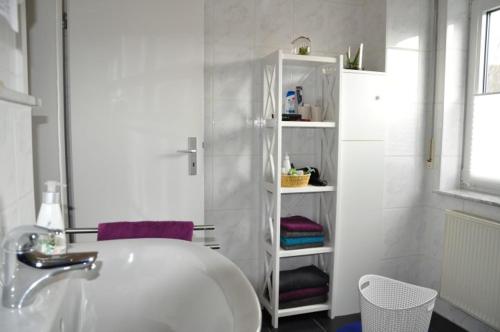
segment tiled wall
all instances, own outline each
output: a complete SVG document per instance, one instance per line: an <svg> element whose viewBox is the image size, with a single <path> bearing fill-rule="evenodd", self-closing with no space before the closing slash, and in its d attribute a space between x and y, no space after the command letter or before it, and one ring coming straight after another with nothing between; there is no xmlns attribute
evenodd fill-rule
<svg viewBox="0 0 500 332"><path fill-rule="evenodd" d="M457 189L459 185L463 123L463 118L465 103L464 97L466 86L467 55L468 51L469 0L439 0L439 15L437 52L436 109L435 121L436 153L434 157L435 161L433 168L425 170L425 181L422 220L422 233L417 269L416 282L422 285L439 289L440 285L446 209L457 210L495 220L500 221L500 208L467 200L448 197L432 192L438 189ZM469 331L495 331L484 324L442 300L437 301L436 311Z"/></svg>
<svg viewBox="0 0 500 332"><path fill-rule="evenodd" d="M21 224L33 224L35 219L33 179L31 120L31 111L28 107L0 101L0 243L8 229ZM4 19L0 19L0 80L9 88L23 92L27 92L24 42L21 33L16 33L11 30ZM24 6L18 6L23 11Z"/></svg>
<svg viewBox="0 0 500 332"><path fill-rule="evenodd" d="M337 55L345 52L348 45L357 46L361 41L366 43L365 63L368 69L384 70L385 28L385 0L318 0L206 0L205 11L205 57L206 61L205 116L205 159L206 171L205 175L206 223L215 224L217 237L222 246L221 252L237 264L256 286L262 271L260 240L260 185L259 171L261 166L258 128L254 127L253 121L258 118L261 111L262 79L259 58L279 48L289 51L291 39L304 34L312 38L312 53L324 55Z"/></svg>
<svg viewBox="0 0 500 332"><path fill-rule="evenodd" d="M423 231L422 214L422 201L426 147L425 142L426 115L432 110L432 91L433 35L433 0L387 0L387 49L386 66L389 78L389 105L386 116L387 121L386 132L384 214L385 253L382 268L387 276L407 281L415 281L418 271L415 267L418 260Z"/></svg>

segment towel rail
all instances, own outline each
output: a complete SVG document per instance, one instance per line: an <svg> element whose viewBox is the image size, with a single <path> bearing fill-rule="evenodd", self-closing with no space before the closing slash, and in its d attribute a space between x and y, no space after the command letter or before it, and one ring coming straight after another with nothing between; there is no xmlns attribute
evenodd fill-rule
<svg viewBox="0 0 500 332"><path fill-rule="evenodd" d="M98 229L89 227L90 228L68 228L65 230L66 234L72 235L79 234L93 234L98 232ZM194 231L200 231L215 230L215 226L213 225L195 225L193 228ZM214 243L208 243L203 245L211 249L217 250L221 248L220 244Z"/></svg>
<svg viewBox="0 0 500 332"><path fill-rule="evenodd" d="M66 234L88 234L97 233L98 229L96 228L68 228L65 230ZM195 225L193 228L194 231L200 231L215 230L215 226L213 225Z"/></svg>

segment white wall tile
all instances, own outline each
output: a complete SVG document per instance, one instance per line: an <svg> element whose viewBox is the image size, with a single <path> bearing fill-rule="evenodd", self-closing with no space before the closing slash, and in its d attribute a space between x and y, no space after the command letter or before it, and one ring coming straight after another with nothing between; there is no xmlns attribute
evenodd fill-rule
<svg viewBox="0 0 500 332"><path fill-rule="evenodd" d="M421 12L420 1L408 0L387 0L387 46L418 50L420 46L421 20L420 14Z"/></svg>
<svg viewBox="0 0 500 332"><path fill-rule="evenodd" d="M349 45L355 46L362 42L363 36L362 24L363 10L362 6L350 3L336 2L321 0L294 0L294 36L298 36L302 35L310 37L312 41L312 52L331 51L338 53L343 53Z"/></svg>
<svg viewBox="0 0 500 332"><path fill-rule="evenodd" d="M32 113L29 107L18 105L12 105L12 107L14 118L14 132L15 148L16 178L17 192L19 196L23 196L34 190L33 185L34 181L33 176L33 160L32 137L31 119Z"/></svg>
<svg viewBox="0 0 500 332"><path fill-rule="evenodd" d="M218 210L208 211L206 218L207 223L215 225L216 229L216 239L221 245L220 253L234 261L238 260L259 259L261 239L259 214L257 210L243 209L235 210Z"/></svg>
<svg viewBox="0 0 500 332"><path fill-rule="evenodd" d="M262 283L264 276L263 264L262 264L261 260L253 259L236 259L232 261L242 270L242 271L256 290L258 290L262 287Z"/></svg>
<svg viewBox="0 0 500 332"><path fill-rule="evenodd" d="M365 56L364 67L368 70L381 71L385 71L385 59L386 37L386 19L387 9L385 0L369 0L371 1L366 1L363 7L363 41L365 44Z"/></svg>
<svg viewBox="0 0 500 332"><path fill-rule="evenodd" d="M15 114L10 104L5 102L0 102L0 182L0 211L7 208L12 204L17 201L18 197L17 192L16 174L15 153L15 137L14 128Z"/></svg>
<svg viewBox="0 0 500 332"><path fill-rule="evenodd" d="M330 30L331 23L330 23L333 11L333 4L323 0L294 0L294 16L293 20L294 30L293 32L294 36L308 36L311 40L311 48L312 52L321 51L326 51L331 49L333 44L331 35L336 32Z"/></svg>
<svg viewBox="0 0 500 332"><path fill-rule="evenodd" d="M423 184L423 161L421 157L416 158L411 156L409 157L385 157L385 172L384 195L384 207L387 208L410 207L421 205L421 191Z"/></svg>
<svg viewBox="0 0 500 332"><path fill-rule="evenodd" d="M19 208L17 204L14 204L7 208L2 211L0 211L0 239L3 241L4 236L11 230L15 227L20 225L19 222Z"/></svg>
<svg viewBox="0 0 500 332"><path fill-rule="evenodd" d="M260 182L257 177L260 164L256 158L252 156L239 155L237 156L220 156L214 157L213 168L213 205L214 209L249 209L258 207L259 193Z"/></svg>
<svg viewBox="0 0 500 332"><path fill-rule="evenodd" d="M442 261L438 260L422 255L418 257L418 263L414 266L416 274L415 275L415 281L418 285L430 288L439 291L440 287L440 282L442 266Z"/></svg>
<svg viewBox="0 0 500 332"><path fill-rule="evenodd" d="M420 61L420 51L401 49L389 48L387 51L386 68L388 75L389 82L388 86L388 90L391 91L390 100L391 104L399 105L400 103L419 102L419 82L420 73L419 69Z"/></svg>
<svg viewBox="0 0 500 332"><path fill-rule="evenodd" d="M237 0L208 0L206 6L211 15L206 16L205 19L208 20L210 27L210 33L209 40L215 45L233 45L252 46L254 42L255 7L255 1Z"/></svg>
<svg viewBox="0 0 500 332"><path fill-rule="evenodd" d="M425 113L422 105L414 103L398 104L392 104L388 109L386 119L385 156L407 156L422 155L423 151L423 130Z"/></svg>
<svg viewBox="0 0 500 332"><path fill-rule="evenodd" d="M290 49L292 40L298 36L293 36L293 22L294 4L293 0L256 0L256 16L258 19L255 29L256 37L256 45L267 45L275 47L277 46Z"/></svg>
<svg viewBox="0 0 500 332"><path fill-rule="evenodd" d="M410 278L411 272L411 267L412 261L411 257L400 257L396 258L385 259L381 261L381 274L384 276L405 282L411 282Z"/></svg>
<svg viewBox="0 0 500 332"><path fill-rule="evenodd" d="M215 48L214 53L214 59L212 71L213 75L213 98L226 99L251 100L254 95L253 88L253 58L251 48L227 47L229 48Z"/></svg>
<svg viewBox="0 0 500 332"><path fill-rule="evenodd" d="M440 171L439 188L444 190L455 189L460 187L461 158L461 156L442 156L440 161L441 165Z"/></svg>
<svg viewBox="0 0 500 332"><path fill-rule="evenodd" d="M364 30L361 29L359 25L364 16L363 7L358 5L334 3L331 10L329 21L330 24L328 33L329 33L331 39L329 48L340 53L345 53L348 46L352 46L353 49L357 49L360 43L364 42ZM367 53L363 55L366 57Z"/></svg>
<svg viewBox="0 0 500 332"><path fill-rule="evenodd" d="M441 209L427 207L423 208L422 220L424 228L422 240L419 243L419 252L426 256L437 260L441 260L443 256L443 251L444 245L443 241L445 233L445 211Z"/></svg>
<svg viewBox="0 0 500 332"><path fill-rule="evenodd" d="M410 256L418 254L418 234L422 232L419 228L423 226L421 214L421 209L417 208L400 208L396 209L384 209L383 214L383 218L384 248L384 258L393 258Z"/></svg>
<svg viewBox="0 0 500 332"><path fill-rule="evenodd" d="M465 102L467 63L467 59L468 55L467 51L448 50L447 48L445 57L444 88L444 103L453 103L464 104Z"/></svg>
<svg viewBox="0 0 500 332"><path fill-rule="evenodd" d="M461 156L462 152L462 141L464 129L464 104L445 103L444 108L442 130L442 145L441 156Z"/></svg>
<svg viewBox="0 0 500 332"><path fill-rule="evenodd" d="M257 118L255 103L249 100L217 100L213 102L213 134L211 143L213 155L257 155L259 150L258 145L258 131L254 124L254 119Z"/></svg>
<svg viewBox="0 0 500 332"><path fill-rule="evenodd" d="M466 51L468 48L469 10L469 0L451 0L453 1L447 1L446 15L447 13L446 42L446 50L455 50Z"/></svg>

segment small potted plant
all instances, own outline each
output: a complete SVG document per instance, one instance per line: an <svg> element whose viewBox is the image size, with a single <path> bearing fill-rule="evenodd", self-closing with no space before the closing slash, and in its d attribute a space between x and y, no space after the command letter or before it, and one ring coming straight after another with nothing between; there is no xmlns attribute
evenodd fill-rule
<svg viewBox="0 0 500 332"><path fill-rule="evenodd" d="M292 52L293 54L302 55L309 55L311 52L311 41L308 37L302 36L299 37L292 41Z"/></svg>

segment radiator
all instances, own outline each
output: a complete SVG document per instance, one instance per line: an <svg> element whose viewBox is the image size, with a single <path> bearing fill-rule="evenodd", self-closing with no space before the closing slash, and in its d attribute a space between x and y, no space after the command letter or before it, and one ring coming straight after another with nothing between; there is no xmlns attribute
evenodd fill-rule
<svg viewBox="0 0 500 332"><path fill-rule="evenodd" d="M440 296L445 300L496 329L500 329L500 223L455 211L446 210L446 225L442 275Z"/></svg>

